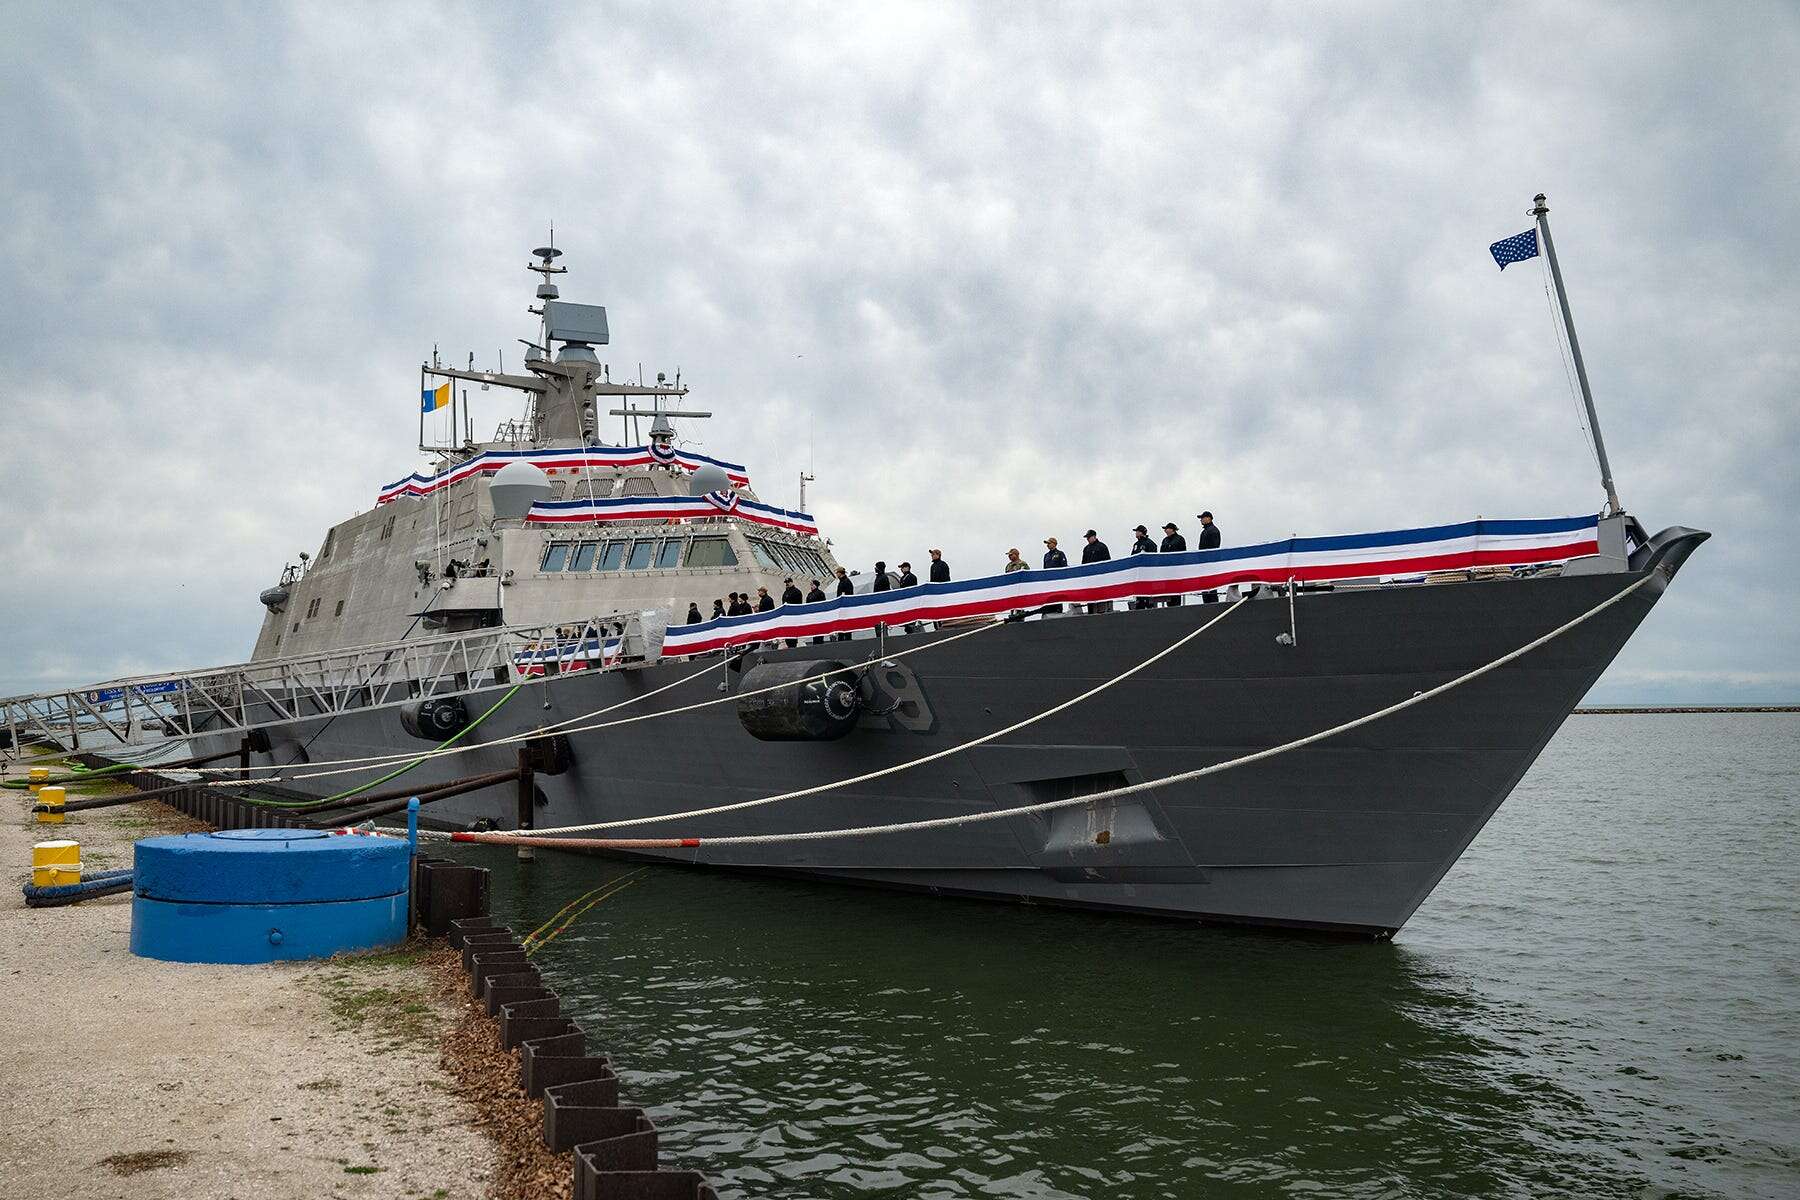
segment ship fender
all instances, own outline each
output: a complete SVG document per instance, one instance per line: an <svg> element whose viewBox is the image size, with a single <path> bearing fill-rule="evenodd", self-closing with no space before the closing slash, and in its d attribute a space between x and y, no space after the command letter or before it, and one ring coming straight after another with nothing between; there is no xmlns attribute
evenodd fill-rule
<svg viewBox="0 0 1800 1200"><path fill-rule="evenodd" d="M856 726L863 707L857 679L849 672L823 679L809 678L848 665L832 660L791 660L759 664L743 673L740 691L763 693L741 696L736 705L739 721L752 736L763 741L827 741L841 739Z"/></svg>
<svg viewBox="0 0 1800 1200"><path fill-rule="evenodd" d="M454 696L432 696L408 701L400 706L399 714L402 725L411 736L439 744L465 729L470 723L468 711L461 698Z"/></svg>

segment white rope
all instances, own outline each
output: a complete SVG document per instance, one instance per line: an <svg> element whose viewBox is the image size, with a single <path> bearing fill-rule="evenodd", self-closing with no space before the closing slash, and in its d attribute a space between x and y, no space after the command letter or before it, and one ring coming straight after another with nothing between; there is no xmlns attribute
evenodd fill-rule
<svg viewBox="0 0 1800 1200"><path fill-rule="evenodd" d="M796 832L695 838L695 846L703 848L796 842L870 836L955 827L1117 799L1194 780L1281 755L1353 730L1422 703L1483 676L1530 653L1626 598L1656 576L1650 572L1612 597L1524 646L1450 681L1359 718L1268 749L1195 770L1106 791L1052 801L941 818L891 824ZM512 844L524 839L515 831L503 834L459 835L458 840L485 841L496 844ZM602 846L607 839L593 839Z"/></svg>
<svg viewBox="0 0 1800 1200"><path fill-rule="evenodd" d="M802 789L750 800L688 811L637 817L580 825L513 831L520 836L552 836L687 819L743 810L818 794L900 773L982 745L1025 728L1078 705L1140 672L1176 651L1223 620L1249 599L1245 595L1215 617L1139 663L1078 695L1034 715L970 740L921 757L855 776Z"/></svg>
<svg viewBox="0 0 1800 1200"><path fill-rule="evenodd" d="M870 665L866 660L784 683L749 691L733 693L680 707L603 722L569 727L569 721L582 721L614 711L695 678L721 665L717 663L673 683L619 703L557 724L494 740L420 752L377 756L359 759L330 760L316 765L330 765L337 769L301 772L283 776L263 777L235 781L254 784L294 781L352 773L416 759L430 759L528 741L558 729L567 734L590 732L698 710L865 668ZM926 644L884 655L880 661L891 661L943 646L1002 625L1004 621L996 620Z"/></svg>

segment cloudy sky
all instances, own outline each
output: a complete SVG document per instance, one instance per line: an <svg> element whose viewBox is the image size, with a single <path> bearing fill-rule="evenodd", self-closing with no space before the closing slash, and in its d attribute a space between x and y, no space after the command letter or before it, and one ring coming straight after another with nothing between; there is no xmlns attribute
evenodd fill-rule
<svg viewBox="0 0 1800 1200"><path fill-rule="evenodd" d="M947 5L240 6L216 9L11 3L0 14L0 329L5 453L0 458L0 692L244 658L281 565L416 464L416 366L432 349L487 364L534 332L525 257L553 221L570 270L563 296L609 306L614 377L678 369L715 420L687 424L698 447L749 465L765 498L792 505L801 469L814 470L809 502L846 562L911 559L940 544L960 575L998 569L1005 549L1096 527L1120 550L1129 528L1214 510L1230 541L1596 509L1602 498L1537 261L1498 273L1485 246L1529 227L1530 196L1545 191L1622 498L1653 529L1686 523L1715 533L1596 691L1594 701L1800 701L1800 396L1800 92L1800 16L1792 5ZM506 393L475 394L484 432L511 412Z"/></svg>

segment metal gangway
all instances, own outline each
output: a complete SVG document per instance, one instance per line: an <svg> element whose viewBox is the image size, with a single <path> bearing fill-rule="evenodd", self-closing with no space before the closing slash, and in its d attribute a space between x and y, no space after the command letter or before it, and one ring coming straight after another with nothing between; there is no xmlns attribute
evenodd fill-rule
<svg viewBox="0 0 1800 1200"><path fill-rule="evenodd" d="M660 654L662 626L637 611L581 620L487 628L195 670L142 676L0 699L0 717L7 734L0 756L20 756L33 741L97 751L226 733L246 734L253 730L356 710L392 707L424 697L466 693L566 671L627 669L655 662Z"/></svg>

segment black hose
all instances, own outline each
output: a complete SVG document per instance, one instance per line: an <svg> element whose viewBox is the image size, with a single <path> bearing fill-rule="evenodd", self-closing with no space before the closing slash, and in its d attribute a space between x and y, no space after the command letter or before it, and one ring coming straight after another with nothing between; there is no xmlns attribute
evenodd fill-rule
<svg viewBox="0 0 1800 1200"><path fill-rule="evenodd" d="M27 882L22 888L26 906L33 908L67 906L88 899L130 891L133 887L133 868L95 872L77 883L42 887Z"/></svg>

